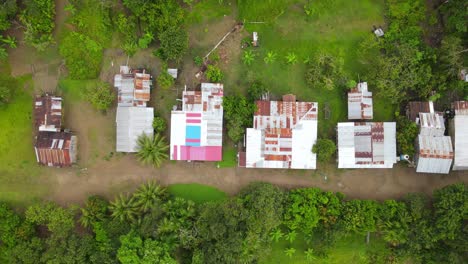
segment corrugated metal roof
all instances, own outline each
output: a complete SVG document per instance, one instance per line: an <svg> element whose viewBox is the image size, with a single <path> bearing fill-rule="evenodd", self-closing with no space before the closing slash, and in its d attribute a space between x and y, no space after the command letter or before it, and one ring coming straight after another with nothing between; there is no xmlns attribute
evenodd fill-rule
<svg viewBox="0 0 468 264"><path fill-rule="evenodd" d="M468 170L468 115L461 114L457 114L454 118L454 128L455 132L454 137L454 163L453 170Z"/></svg>
<svg viewBox="0 0 468 264"><path fill-rule="evenodd" d="M311 152L312 146L316 142L317 134L317 124L318 104L314 102L296 102L296 96L291 94L283 96L283 101L256 101L257 111L254 117L253 128L248 128L246 135L246 168L282 168L305 169L316 169L316 155Z"/></svg>
<svg viewBox="0 0 468 264"><path fill-rule="evenodd" d="M61 132L52 132L40 131L37 136L35 144L35 151L37 160L39 164L49 166L60 167L69 166L76 161L77 149L77 137L72 135L71 133Z"/></svg>
<svg viewBox="0 0 468 264"><path fill-rule="evenodd" d="M124 107L137 106L146 107L146 102L150 101L150 93L152 84L151 75L147 73L145 69L141 69L133 70L126 66L121 66L120 73L114 76L114 85L118 91L118 106Z"/></svg>
<svg viewBox="0 0 468 264"><path fill-rule="evenodd" d="M452 103L452 107L455 111L455 114L458 115L468 115L468 101L456 101Z"/></svg>
<svg viewBox="0 0 468 264"><path fill-rule="evenodd" d="M34 107L34 115L35 129L38 131L53 131L58 132L61 130L62 112L62 98L53 96L46 95L44 96L36 97Z"/></svg>
<svg viewBox="0 0 468 264"><path fill-rule="evenodd" d="M418 135L418 153L416 158L417 168L417 172L426 173L449 173L454 155L453 150L451 139L449 136L430 136Z"/></svg>
<svg viewBox="0 0 468 264"><path fill-rule="evenodd" d="M443 136L445 132L445 127L443 115L442 113L432 112L434 113L419 113L419 117L420 133L421 135L430 136Z"/></svg>
<svg viewBox="0 0 468 264"><path fill-rule="evenodd" d="M358 83L357 87L348 92L348 119L353 120L368 120L373 118L373 109L372 92L369 92L367 86L367 82L361 82L363 83Z"/></svg>
<svg viewBox="0 0 468 264"><path fill-rule="evenodd" d="M151 137L153 136L153 129L152 125L154 117L154 109L149 107L118 107L117 109L116 122L117 126L116 139L116 152L138 152L137 140L143 133Z"/></svg>
<svg viewBox="0 0 468 264"><path fill-rule="evenodd" d="M392 168L394 163L396 163L396 123L392 122L346 122L344 123L338 123L337 129L338 153L338 168Z"/></svg>
<svg viewBox="0 0 468 264"><path fill-rule="evenodd" d="M430 102L426 102L414 101L408 103L407 114L408 119L414 122L415 122L418 117L419 119L419 113L430 113Z"/></svg>
<svg viewBox="0 0 468 264"><path fill-rule="evenodd" d="M201 87L201 91L184 91L182 96L183 100L182 111L172 111L171 116L171 152L170 156L171 160L188 160L211 161L217 161L222 160L222 147L223 113L222 103L223 93L223 84L215 83L202 83Z"/></svg>

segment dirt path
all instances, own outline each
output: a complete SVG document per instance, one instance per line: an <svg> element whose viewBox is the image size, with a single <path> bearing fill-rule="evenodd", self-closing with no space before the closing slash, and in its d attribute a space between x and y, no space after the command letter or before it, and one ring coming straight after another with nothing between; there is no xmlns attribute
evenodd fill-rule
<svg viewBox="0 0 468 264"><path fill-rule="evenodd" d="M166 185L178 183L200 183L216 187L230 194L234 194L249 183L259 181L269 182L286 188L305 187L319 187L325 190L342 192L351 198L382 199L398 198L409 192L423 192L429 194L435 189L457 182L468 182L468 172L458 172L447 175L416 174L413 168L398 166L392 170L347 170L343 171L331 170L326 174L328 180L324 179L324 170L308 171L230 168L226 169L217 169L213 163L166 163L160 170L140 165L132 154L113 158L109 161L99 161L92 167L84 171L73 169L56 169L52 177L57 181L55 193L49 198L62 204L82 202L88 195L99 194L111 198L115 193L123 191L131 191L141 183L150 179L158 180L161 184Z"/></svg>

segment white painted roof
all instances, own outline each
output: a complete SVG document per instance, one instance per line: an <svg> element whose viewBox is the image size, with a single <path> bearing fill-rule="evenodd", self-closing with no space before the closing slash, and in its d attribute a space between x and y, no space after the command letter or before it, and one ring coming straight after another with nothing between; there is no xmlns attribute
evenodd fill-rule
<svg viewBox="0 0 468 264"><path fill-rule="evenodd" d="M356 120L373 119L373 109L372 92L369 92L367 87L367 82L358 83L357 87L349 92L348 93L348 119L352 120Z"/></svg>
<svg viewBox="0 0 468 264"><path fill-rule="evenodd" d="M151 137L153 136L153 129L152 124L154 117L154 109L150 107L117 107L116 123L117 127L116 144L116 152L138 152L137 144L137 140L143 133Z"/></svg>
<svg viewBox="0 0 468 264"><path fill-rule="evenodd" d="M417 167L416 171L420 173L439 173L448 174L450 170L453 158L453 149L451 139L449 136L430 136L418 135L418 151L416 163L417 163Z"/></svg>
<svg viewBox="0 0 468 264"><path fill-rule="evenodd" d="M455 128L454 145L455 151L454 156L454 163L453 170L468 170L468 115L455 114L454 123Z"/></svg>

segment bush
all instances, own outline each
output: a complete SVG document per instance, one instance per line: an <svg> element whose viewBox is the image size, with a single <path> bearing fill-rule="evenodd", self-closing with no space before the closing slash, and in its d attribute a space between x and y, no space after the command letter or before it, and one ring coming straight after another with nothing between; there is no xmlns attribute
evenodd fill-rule
<svg viewBox="0 0 468 264"><path fill-rule="evenodd" d="M0 75L0 106L7 104L10 102L13 96L14 89L17 87L17 80L9 76L4 75Z"/></svg>
<svg viewBox="0 0 468 264"><path fill-rule="evenodd" d="M167 126L165 119L161 117L156 117L158 116L154 117L153 124L152 123L153 129L154 129L156 133L161 133L165 131Z"/></svg>
<svg viewBox="0 0 468 264"><path fill-rule="evenodd" d="M111 105L114 100L115 97L112 91L112 89L108 83L100 82L99 83L93 84L87 87L85 91L85 96L86 100L90 102L97 110L107 110Z"/></svg>
<svg viewBox="0 0 468 264"><path fill-rule="evenodd" d="M256 100L260 100L262 96L266 93L268 93L268 89L266 88L262 82L258 81L254 81L248 89L247 94L248 92L248 100L252 102L255 102Z"/></svg>
<svg viewBox="0 0 468 264"><path fill-rule="evenodd" d="M335 57L329 54L322 54L324 53L318 55L312 63L310 63L306 72L306 81L308 85L315 89L321 89L324 87L329 90L333 90L342 84L343 78L343 60Z"/></svg>
<svg viewBox="0 0 468 264"><path fill-rule="evenodd" d="M203 58L202 58L199 56L195 56L194 58L194 62L196 66L201 67L203 64Z"/></svg>
<svg viewBox="0 0 468 264"><path fill-rule="evenodd" d="M71 32L65 37L60 46L59 52L65 59L66 64L70 74L70 77L74 79L91 79L96 78L99 74L103 55L102 53L103 49L101 45L87 36L76 32Z"/></svg>
<svg viewBox="0 0 468 264"><path fill-rule="evenodd" d="M402 154L407 154L411 156L415 155L415 150L414 146L416 138L418 134L418 127L415 122L410 121L409 119L404 116L397 115L396 119L397 123L397 136L398 148L398 152Z"/></svg>
<svg viewBox="0 0 468 264"><path fill-rule="evenodd" d="M163 89L167 89L174 85L174 79L168 72L168 70L167 65L163 64L161 68L160 74L158 75L157 79L157 83L159 87Z"/></svg>
<svg viewBox="0 0 468 264"><path fill-rule="evenodd" d="M173 60L180 61L186 52L188 48L188 35L186 31L182 28L177 28L173 27L166 30L159 35L160 45L159 54L162 59L167 60Z"/></svg>
<svg viewBox="0 0 468 264"><path fill-rule="evenodd" d="M212 82L220 82L224 77L224 76L219 67L215 65L208 65L206 73L206 78Z"/></svg>
<svg viewBox="0 0 468 264"><path fill-rule="evenodd" d="M20 15L20 21L25 25L26 29L24 35L25 42L31 45L40 51L43 51L53 40L52 32L55 25L54 21L55 15L55 1L51 0L27 0L23 2L25 7Z"/></svg>
<svg viewBox="0 0 468 264"><path fill-rule="evenodd" d="M328 139L318 139L316 143L314 145L312 149L313 153L317 154L317 159L321 162L326 162L330 160L330 159L336 151L336 146L335 144L332 140Z"/></svg>

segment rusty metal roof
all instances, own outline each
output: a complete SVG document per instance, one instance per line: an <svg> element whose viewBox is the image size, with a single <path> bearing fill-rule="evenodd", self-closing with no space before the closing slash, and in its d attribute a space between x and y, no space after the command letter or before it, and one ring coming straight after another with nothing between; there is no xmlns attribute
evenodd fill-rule
<svg viewBox="0 0 468 264"><path fill-rule="evenodd" d="M369 92L367 88L367 82L361 82L363 83L358 83L357 87L348 92L348 119L353 120L368 120L373 118L373 109L372 92Z"/></svg>
<svg viewBox="0 0 468 264"><path fill-rule="evenodd" d="M36 131L57 131L57 132L61 130L62 112L62 98L53 96L46 95L36 97L34 107L34 122Z"/></svg>
<svg viewBox="0 0 468 264"><path fill-rule="evenodd" d="M77 138L70 133L62 132L52 132L40 131L37 136L35 146L35 150L38 163L42 165L58 167L70 166L72 163L76 162L77 144Z"/></svg>
<svg viewBox="0 0 468 264"><path fill-rule="evenodd" d="M455 114L458 115L468 115L468 101L456 101L452 103L452 107L455 111Z"/></svg>
<svg viewBox="0 0 468 264"><path fill-rule="evenodd" d="M417 117L419 117L419 113L429 113L430 111L430 103L428 102L414 101L408 103L407 112L407 118L412 121L415 122Z"/></svg>
<svg viewBox="0 0 468 264"><path fill-rule="evenodd" d="M150 95L152 83L151 75L147 73L145 69L133 69L133 70L126 66L121 66L120 73L115 75L114 80L114 85L118 90L118 106L126 106L124 107L137 106L146 107L146 102L150 101Z"/></svg>

